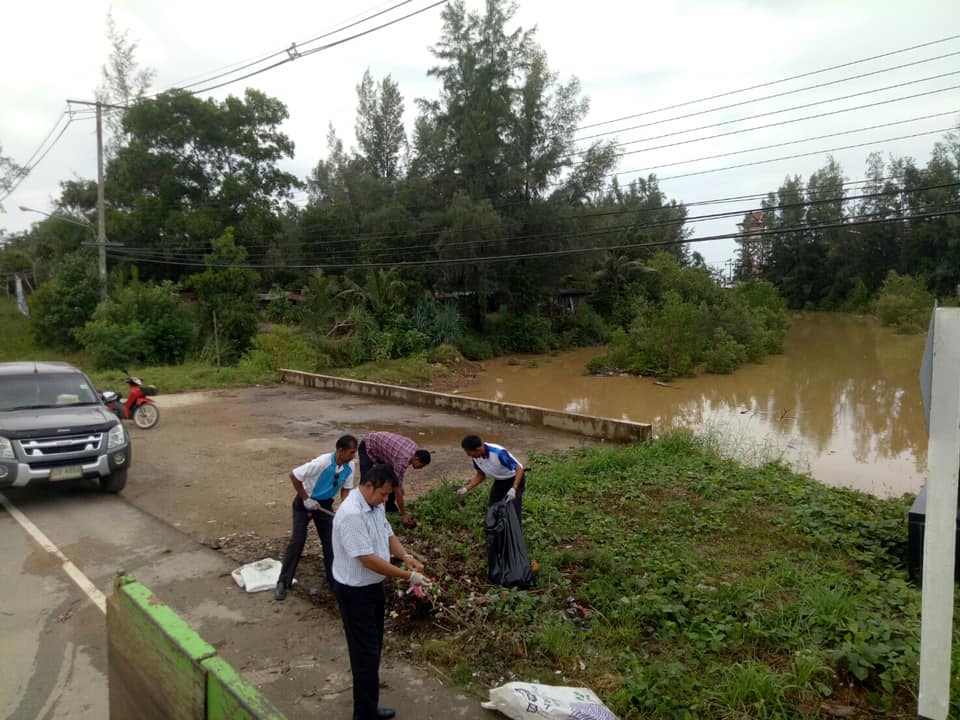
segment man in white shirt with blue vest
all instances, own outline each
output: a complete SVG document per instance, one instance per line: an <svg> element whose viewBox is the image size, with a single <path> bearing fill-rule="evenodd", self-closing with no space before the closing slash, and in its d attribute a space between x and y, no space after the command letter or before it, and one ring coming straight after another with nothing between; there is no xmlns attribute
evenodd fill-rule
<svg viewBox="0 0 960 720"><path fill-rule="evenodd" d="M389 465L375 463L341 505L333 521L334 565L335 589L347 641L353 678L354 720L387 720L396 714L392 709L379 707L379 668L383 645L385 602L384 577L395 577L415 585L426 585L431 581L422 574L423 565L406 550L394 533L386 515L384 505L394 488L396 481L395 473ZM390 561L391 557L401 558L407 569L394 566Z"/></svg>
<svg viewBox="0 0 960 720"><path fill-rule="evenodd" d="M293 470L289 476L296 493L292 506L293 532L285 553L280 575L275 590L275 598L283 601L292 584L306 540L309 521L313 520L321 543L326 577L330 590L335 589L332 570L334 551L332 540L333 514L333 501L339 491L342 501L347 497L358 476L355 457L358 443L354 435L344 435L337 440L335 451L321 455Z"/></svg>
<svg viewBox="0 0 960 720"><path fill-rule="evenodd" d="M464 487L458 488L457 493L463 495L481 484L487 476L494 480L490 491L488 507L505 498L513 501L518 519L522 521L522 499L525 487L524 467L511 453L502 446L492 443L485 443L478 435L467 435L462 442L462 448L471 459L476 472L474 478Z"/></svg>

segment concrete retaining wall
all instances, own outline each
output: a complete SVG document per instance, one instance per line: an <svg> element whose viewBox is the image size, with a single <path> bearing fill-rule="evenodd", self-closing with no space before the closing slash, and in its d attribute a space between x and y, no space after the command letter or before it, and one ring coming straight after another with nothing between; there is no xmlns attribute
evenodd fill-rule
<svg viewBox="0 0 960 720"><path fill-rule="evenodd" d="M650 424L633 422L558 411L532 406L506 403L422 390L400 386L389 385L285 369L281 369L280 373L285 382L321 389L352 393L380 399L393 403L407 404L484 416L507 422L559 430L609 441L627 443L649 440L652 432Z"/></svg>
<svg viewBox="0 0 960 720"><path fill-rule="evenodd" d="M125 575L115 582L114 591L107 603L108 662L110 720L227 720L283 720L283 715L252 686L246 683L234 669L180 617L157 599L149 589Z"/></svg>

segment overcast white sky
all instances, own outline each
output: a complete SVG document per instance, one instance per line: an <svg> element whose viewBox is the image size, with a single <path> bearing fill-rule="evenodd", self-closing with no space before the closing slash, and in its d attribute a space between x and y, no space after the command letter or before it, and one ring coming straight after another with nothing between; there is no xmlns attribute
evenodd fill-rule
<svg viewBox="0 0 960 720"><path fill-rule="evenodd" d="M576 74L592 104L587 123L602 122L960 34L960 11L956 0L876 0L870 3L832 0L669 0L655 3L597 0L586 3L521 0L516 22L526 28L534 26L551 65L564 78ZM65 99L91 99L109 50L105 36L105 18L111 5L116 23L139 41L138 60L158 70L153 89L163 89L303 41L393 3L329 1L323 3L171 0L161 3L144 0L34 0L5 6L3 42L0 46L0 140L4 154L22 163L33 153L65 107ZM368 66L376 78L392 74L406 98L408 128L413 122L415 97L436 97L437 83L425 74L434 61L428 50L441 33L440 7L373 34L288 64L214 93L220 98L251 85L285 102L291 114L283 129L296 144L296 157L287 168L302 178L326 154L325 131L331 121L348 146L354 143L355 86ZM660 177L948 128L960 120L960 91L955 89L912 100L629 156L621 159L620 171L656 166ZM74 122L45 159L5 202L0 227L8 232L24 229L42 216L19 211L18 205L49 211L61 180L97 176L93 122ZM635 140L960 70L960 54L864 79L620 133L619 141ZM774 190L788 173L810 174L826 162L823 155L661 182L666 194L686 202ZM587 131L583 134L659 120L949 53L960 53L959 39L845 69ZM959 85L960 73L844 101L625 147L634 150ZM865 155L876 150L925 162L938 134L835 152L849 180L863 178ZM664 164L936 114L945 116L762 151L670 167ZM733 240L695 245L711 264L720 265L735 252ZM697 224L695 236L736 231L734 219ZM416 0L378 22L430 4L431 0ZM691 215L718 210L712 208L691 208ZM481 8L482 0L468 0L469 8ZM736 210L750 203L722 207Z"/></svg>

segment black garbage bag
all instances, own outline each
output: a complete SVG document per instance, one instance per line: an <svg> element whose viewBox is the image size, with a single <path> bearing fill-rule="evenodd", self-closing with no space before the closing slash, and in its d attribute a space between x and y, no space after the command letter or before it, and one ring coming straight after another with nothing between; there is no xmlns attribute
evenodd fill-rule
<svg viewBox="0 0 960 720"><path fill-rule="evenodd" d="M510 588L529 589L534 581L529 558L516 510L512 501L504 499L489 506L484 525L488 557L488 578L491 583Z"/></svg>

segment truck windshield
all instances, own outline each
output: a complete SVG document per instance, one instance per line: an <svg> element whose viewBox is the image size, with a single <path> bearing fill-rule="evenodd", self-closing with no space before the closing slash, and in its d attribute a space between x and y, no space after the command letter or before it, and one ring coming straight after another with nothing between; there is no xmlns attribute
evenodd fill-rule
<svg viewBox="0 0 960 720"><path fill-rule="evenodd" d="M33 409L94 404L99 402L96 393L84 376L76 373L50 373L0 377L0 412L24 409Z"/></svg>

